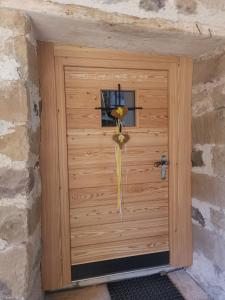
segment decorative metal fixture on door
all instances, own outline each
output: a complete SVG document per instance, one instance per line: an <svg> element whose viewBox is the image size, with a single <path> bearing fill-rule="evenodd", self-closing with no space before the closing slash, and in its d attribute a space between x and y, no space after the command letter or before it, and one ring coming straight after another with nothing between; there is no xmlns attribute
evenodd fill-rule
<svg viewBox="0 0 225 300"><path fill-rule="evenodd" d="M112 138L116 142L115 149L116 170L117 182L117 207L122 217L122 149L125 143L129 141L130 137L128 133L123 132L123 126L135 126L135 110L143 108L135 106L134 92L130 91L121 91L121 86L122 85L118 84L118 91L101 91L101 95L102 107L97 107L94 109L100 109L103 116L105 113L105 122L102 121L102 126L116 126L116 132ZM133 106L127 106L125 99L124 93L129 93L130 102L132 102ZM134 113L127 118L127 125L124 121L128 114L130 110ZM110 96L113 95L113 97Z"/></svg>

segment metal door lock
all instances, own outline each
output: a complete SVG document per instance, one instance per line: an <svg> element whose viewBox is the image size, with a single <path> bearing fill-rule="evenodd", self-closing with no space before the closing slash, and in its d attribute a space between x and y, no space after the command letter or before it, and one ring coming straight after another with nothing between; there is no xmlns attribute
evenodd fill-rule
<svg viewBox="0 0 225 300"><path fill-rule="evenodd" d="M162 155L160 160L155 162L154 161L154 166L157 167L161 166L161 179L164 180L166 179L166 173L168 162L168 161L165 155Z"/></svg>

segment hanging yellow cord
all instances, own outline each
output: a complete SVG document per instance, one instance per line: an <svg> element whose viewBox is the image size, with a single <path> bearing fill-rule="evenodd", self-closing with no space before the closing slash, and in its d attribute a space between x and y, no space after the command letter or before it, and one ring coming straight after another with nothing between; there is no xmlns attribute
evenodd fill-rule
<svg viewBox="0 0 225 300"><path fill-rule="evenodd" d="M121 149L118 143L115 145L115 149L116 167L117 185L117 208L120 212L122 215L122 156ZM120 121L118 121L117 124L117 133L119 133L120 123Z"/></svg>

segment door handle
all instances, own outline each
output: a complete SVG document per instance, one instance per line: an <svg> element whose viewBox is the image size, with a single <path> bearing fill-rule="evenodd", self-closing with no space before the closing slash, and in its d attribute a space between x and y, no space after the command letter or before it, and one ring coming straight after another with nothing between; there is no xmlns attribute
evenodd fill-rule
<svg viewBox="0 0 225 300"><path fill-rule="evenodd" d="M166 179L166 173L168 162L168 161L165 155L162 155L160 160L159 161L155 161L154 164L154 166L158 168L160 165L161 167L161 179L164 180Z"/></svg>

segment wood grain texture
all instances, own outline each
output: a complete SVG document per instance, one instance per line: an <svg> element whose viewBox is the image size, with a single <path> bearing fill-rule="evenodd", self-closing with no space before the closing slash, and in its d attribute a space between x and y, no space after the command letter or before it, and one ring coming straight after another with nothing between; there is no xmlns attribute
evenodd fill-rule
<svg viewBox="0 0 225 300"><path fill-rule="evenodd" d="M123 221L116 223L109 223L101 225L89 226L80 227L76 228L71 228L71 248L87 245L91 246L97 244L110 243L116 241L120 241L139 238L153 236L165 235L168 234L168 217L161 218L149 220L125 221L127 222Z"/></svg>
<svg viewBox="0 0 225 300"><path fill-rule="evenodd" d="M57 221L60 219L61 211L59 190L58 155L58 140L56 100L55 81L55 74L53 45L49 43L40 43L38 45L39 70L40 78L40 90L42 101L41 128L40 158L42 186L42 240L44 245L42 255L42 286L44 290L50 290L57 289L62 287L62 265L61 261L62 257L61 248L61 224Z"/></svg>
<svg viewBox="0 0 225 300"><path fill-rule="evenodd" d="M101 114L100 110L95 110L94 107L89 109L88 108L74 109L67 109L66 111L67 123L67 127L68 129L72 128L83 129L87 129L100 128L101 122L100 118Z"/></svg>
<svg viewBox="0 0 225 300"><path fill-rule="evenodd" d="M172 65L169 72L170 83L169 86L169 119L170 123L169 138L169 172L170 176L169 183L169 195L170 203L169 208L170 246L171 251L170 252L170 264L176 265L176 260L179 240L178 242L176 232L178 231L179 221L177 210L178 206L177 188L178 182L178 173L177 171L178 167L178 163L177 158L179 149L178 148L178 130L177 126L178 106L179 105L178 98L178 88L177 90L178 82L178 65Z"/></svg>
<svg viewBox="0 0 225 300"><path fill-rule="evenodd" d="M113 147L106 148L96 147L86 148L88 147L82 148L73 148L73 146L68 146L68 164L69 168L73 169L80 168L92 168L108 166L115 167L115 156L114 158L115 150ZM123 157L122 165L125 166L129 165L146 164L153 164L153 162L160 159L161 155L165 155L168 156L168 146L137 147L133 147L126 145L122 151L122 159Z"/></svg>
<svg viewBox="0 0 225 300"><path fill-rule="evenodd" d="M138 122L139 128L159 128L163 129L163 128L167 129L168 127L168 114L167 109L144 109L139 111L139 115Z"/></svg>
<svg viewBox="0 0 225 300"><path fill-rule="evenodd" d="M102 186L100 190L98 187L90 188L70 189L70 205L71 209L76 208L83 208L94 207L104 205L110 205L115 204L115 200L117 196L117 190L116 186ZM123 187L123 193L124 191L123 200L123 204L130 203L140 201L151 201L164 199L168 199L168 181L162 181L164 182L153 183L125 185Z"/></svg>
<svg viewBox="0 0 225 300"><path fill-rule="evenodd" d="M69 188L76 188L95 187L99 187L111 185L116 185L116 169L106 166L101 168L92 168L86 169L88 168L76 169L69 169ZM132 184L143 183L156 182L160 182L161 178L161 169L150 164L148 165L136 165L123 167L122 172L123 184Z"/></svg>
<svg viewBox="0 0 225 300"><path fill-rule="evenodd" d="M71 253L70 242L70 235L69 212L69 205L68 182L68 167L67 154L66 121L65 95L64 78L64 68L62 62L59 57L55 59L56 81L57 100L58 120L58 131L59 153L59 164L60 186L61 212L61 230L62 252L62 286L71 285L71 269L70 271L71 263L71 258L70 251Z"/></svg>
<svg viewBox="0 0 225 300"><path fill-rule="evenodd" d="M99 65L101 61L106 59L112 61L118 61L122 64L125 61L133 61L137 63L136 68L140 68L140 65L137 65L141 62L144 62L147 68L151 64L163 62L164 63L179 63L179 56L173 56L157 55L142 53L136 53L132 52L132 53L125 51L120 51L109 49L102 49L82 47L78 47L60 44L54 44L54 56L69 57L73 59L79 58L83 58L87 60L89 58L95 59Z"/></svg>
<svg viewBox="0 0 225 300"><path fill-rule="evenodd" d="M121 216L116 206L116 197L113 204L108 204L106 203L99 206L95 206L79 208L70 210L70 220L71 228L76 228L84 226L93 225L98 225L108 223L117 223L121 221ZM147 201L142 201L127 203L123 203L123 221L133 221L141 219L143 220L160 218L161 217L168 217L168 199L163 200Z"/></svg>
<svg viewBox="0 0 225 300"><path fill-rule="evenodd" d="M89 89L71 88L67 88L66 91L66 108L72 109L77 108L88 108L92 109L97 106L101 106L100 95L99 89Z"/></svg>
<svg viewBox="0 0 225 300"><path fill-rule="evenodd" d="M167 109L168 107L168 90L166 89L147 89L145 90L139 89L137 93L138 102L138 106L139 106L143 107L144 111L146 109Z"/></svg>
<svg viewBox="0 0 225 300"><path fill-rule="evenodd" d="M95 68L65 67L65 84L66 88L72 88L76 87L83 88L100 88L104 87L104 89L118 89L118 83L119 81L123 89L152 88L167 88L167 71L155 70L139 70L117 69L107 69Z"/></svg>
<svg viewBox="0 0 225 300"><path fill-rule="evenodd" d="M176 238L177 246L174 264L181 266L190 266L192 263L192 230L191 211L192 207L191 194L191 143L191 118L192 112L191 108L192 86L192 58L181 57L178 73L179 82L178 85L179 113L178 111L178 153L177 158L178 166L177 175L178 179L177 192L177 211L176 211L179 225L176 232L177 236Z"/></svg>
<svg viewBox="0 0 225 300"><path fill-rule="evenodd" d="M114 203L93 207L93 203L88 207L70 209L71 242L71 248L82 247L86 246L90 248L95 244L109 243L150 236L168 234L168 187L166 186L166 197L159 199L158 203L151 200L151 196L145 197L145 202L140 202L138 194L134 192L136 202L124 202L124 215L122 220L116 208L116 181L115 156L114 150L115 144L112 138L116 128L101 128L99 111L83 106L77 109L77 95L69 98L66 112L67 120L69 189L75 196L77 191L97 188L97 194L104 192L106 200L114 200ZM161 183L161 170L153 165L155 160L159 160L162 154L168 155L168 131L167 98L168 72L163 70L143 70L115 69L109 68L99 68L65 67L65 73L66 99L69 92L78 90L80 95L87 99L88 105L93 105L93 101L98 101L96 95L100 93L101 89L117 89L118 79L124 89L134 90L137 94L137 106L140 102L139 89L153 91L150 98L145 92L145 99L143 103L152 102L152 107L157 106L153 96L158 96L158 100L163 104L163 108L147 108L137 113L137 128L124 128L129 133L130 139L128 144L124 146L122 164L123 197L127 200L126 187L131 185L155 183ZM109 195L112 188L114 199ZM164 91L156 93L156 89ZM95 196L91 200L96 201ZM158 224L156 228L153 224Z"/></svg>
<svg viewBox="0 0 225 300"><path fill-rule="evenodd" d="M171 75L172 81L170 93L173 100L171 103L172 107L170 111L170 116L172 124L170 134L170 151L171 155L170 162L170 177L171 179L169 188L170 198L170 210L169 214L170 222L170 237L171 257L170 259L171 265L179 267L188 266L192 265L192 236L191 213L191 98L192 76L192 60L189 58L181 57L179 68L175 67L171 68Z"/></svg>
<svg viewBox="0 0 225 300"><path fill-rule="evenodd" d="M105 129L96 130L90 129L84 129L80 130L76 129L67 129L68 141L68 147L79 148L83 148L84 146L88 147L96 147L96 145L101 148L108 147L112 147L114 150L115 143L112 138L112 135L115 134L115 130L110 128ZM129 128L129 133L131 137L129 141L129 147L133 147L140 146L146 147L162 145L164 146L168 144L168 129L162 128L155 128L151 129L145 128ZM124 132L127 132L127 129L124 129Z"/></svg>
<svg viewBox="0 0 225 300"><path fill-rule="evenodd" d="M168 234L164 235L144 238L139 238L130 240L126 240L101 244L95 244L90 247L84 246L73 248L71 250L71 260L73 265L84 263L88 263L103 260L126 257L145 254L151 253L155 253L163 251L169 251L168 238Z"/></svg>

